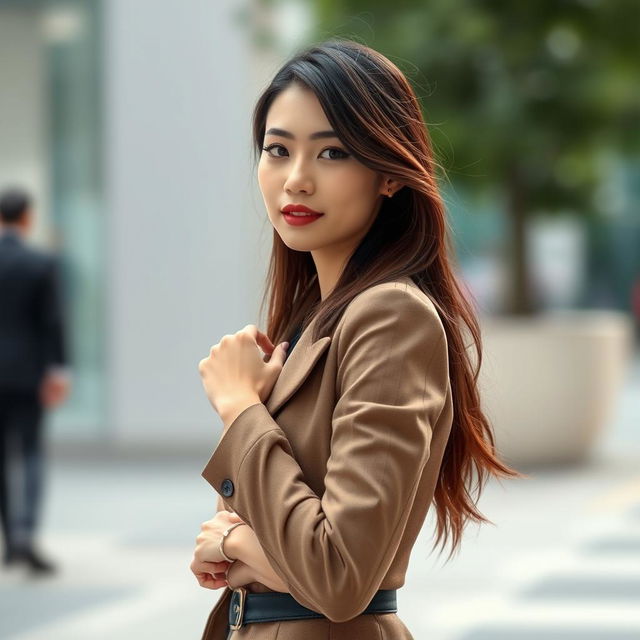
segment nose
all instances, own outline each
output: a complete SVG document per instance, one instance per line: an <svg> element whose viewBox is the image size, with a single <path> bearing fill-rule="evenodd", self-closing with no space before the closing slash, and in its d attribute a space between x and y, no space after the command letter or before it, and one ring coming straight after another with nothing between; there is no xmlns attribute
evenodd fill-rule
<svg viewBox="0 0 640 640"><path fill-rule="evenodd" d="M313 193L313 179L309 169L302 159L297 162L292 164L292 168L287 177L284 184L284 188L286 192L291 193L304 192L308 194Z"/></svg>

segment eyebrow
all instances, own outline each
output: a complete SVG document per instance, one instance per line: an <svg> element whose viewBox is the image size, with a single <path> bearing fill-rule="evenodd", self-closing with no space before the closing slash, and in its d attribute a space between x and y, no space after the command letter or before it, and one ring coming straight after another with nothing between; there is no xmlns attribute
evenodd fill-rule
<svg viewBox="0 0 640 640"><path fill-rule="evenodd" d="M338 137L335 131L331 130L325 131L320 131L313 133L309 136L309 140L312 140L326 138L336 138ZM291 139L295 139L295 136L291 132L278 128L271 128L266 131L265 135L269 135L269 134L283 137Z"/></svg>

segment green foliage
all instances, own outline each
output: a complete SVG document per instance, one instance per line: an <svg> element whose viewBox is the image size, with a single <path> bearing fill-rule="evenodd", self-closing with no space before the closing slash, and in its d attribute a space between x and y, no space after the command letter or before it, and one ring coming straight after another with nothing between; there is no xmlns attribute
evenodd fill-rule
<svg viewBox="0 0 640 640"><path fill-rule="evenodd" d="M539 0L527 2L500 0L401 0L391 3L380 0L316 0L316 42L338 35L361 41L383 53L404 71L420 97L438 160L445 168L450 179L478 191L497 185L509 189L510 176L519 175L527 211L565 209L586 213L595 211L593 193L599 182L599 156L606 151L634 155L640 150L640 3L636 0Z"/></svg>

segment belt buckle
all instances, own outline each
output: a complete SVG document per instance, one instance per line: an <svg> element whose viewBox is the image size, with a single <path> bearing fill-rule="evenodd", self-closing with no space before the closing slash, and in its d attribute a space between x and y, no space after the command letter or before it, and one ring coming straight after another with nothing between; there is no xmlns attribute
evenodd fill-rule
<svg viewBox="0 0 640 640"><path fill-rule="evenodd" d="M241 628L243 624L243 620L246 597L246 589L240 586L234 589L231 600L230 605L232 616L234 623L229 625L231 630L236 630Z"/></svg>

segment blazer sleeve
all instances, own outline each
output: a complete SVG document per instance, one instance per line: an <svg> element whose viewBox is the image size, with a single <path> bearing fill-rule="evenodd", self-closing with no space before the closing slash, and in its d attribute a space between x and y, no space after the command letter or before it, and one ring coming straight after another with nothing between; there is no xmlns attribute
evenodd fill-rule
<svg viewBox="0 0 640 640"><path fill-rule="evenodd" d="M54 256L49 256L40 291L39 304L39 315L41 322L44 350L44 359L48 368L68 374L68 358L64 322L64 315L59 260Z"/></svg>
<svg viewBox="0 0 640 640"><path fill-rule="evenodd" d="M225 498L225 502L253 529L270 563L299 603L339 623L360 615L378 589L399 547L423 469L429 457L433 426L444 407L448 381L447 351L444 329L434 307L403 288L372 287L355 298L344 312L342 329L337 338L338 367L336 382L337 400L332 418L331 449L326 471L324 494L319 496L309 487L285 434L261 402L247 407L230 425L201 474Z"/></svg>

